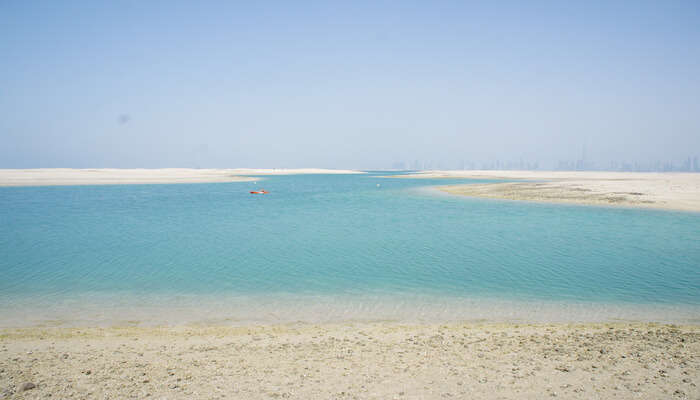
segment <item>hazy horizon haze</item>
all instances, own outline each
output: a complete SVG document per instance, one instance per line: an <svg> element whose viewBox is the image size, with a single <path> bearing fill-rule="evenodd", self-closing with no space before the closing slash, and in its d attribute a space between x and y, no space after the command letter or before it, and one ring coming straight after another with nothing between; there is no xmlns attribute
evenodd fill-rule
<svg viewBox="0 0 700 400"><path fill-rule="evenodd" d="M540 162L543 167L579 158L583 151L592 162L674 160L700 155L700 1L494 2L269 2L256 4L232 2L29 2L7 1L0 5L0 168L75 167L113 167L292 168L303 167L367 169L390 168L397 161L426 160L452 167L464 160L476 162L520 160Z"/></svg>

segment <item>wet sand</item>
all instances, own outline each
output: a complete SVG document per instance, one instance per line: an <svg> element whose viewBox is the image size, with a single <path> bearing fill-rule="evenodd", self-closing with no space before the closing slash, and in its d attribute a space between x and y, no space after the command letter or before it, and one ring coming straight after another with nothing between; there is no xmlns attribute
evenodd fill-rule
<svg viewBox="0 0 700 400"><path fill-rule="evenodd" d="M126 184L161 184L184 183L204 183L254 181L260 179L244 175L279 175L302 174L342 174L361 173L357 171L345 170L311 169L198 169L176 168L154 169L79 169L50 168L46 169L0 169L0 186L47 186L70 185L103 185Z"/></svg>
<svg viewBox="0 0 700 400"><path fill-rule="evenodd" d="M580 171L427 171L421 173L405 175L401 177L420 178L458 178L518 180L518 182L452 185L439 187L442 191L452 194L486 198L543 202L650 208L685 211L700 212L700 173L648 173Z"/></svg>
<svg viewBox="0 0 700 400"><path fill-rule="evenodd" d="M0 332L0 398L91 398L244 399L468 399L539 399L552 397L578 399L697 399L700 395L700 326L682 326L630 323L569 325L487 324L405 325L378 322L357 324L287 325L247 327L219 327L205 326L158 328L127 327L121 328L42 328L8 329Z"/></svg>

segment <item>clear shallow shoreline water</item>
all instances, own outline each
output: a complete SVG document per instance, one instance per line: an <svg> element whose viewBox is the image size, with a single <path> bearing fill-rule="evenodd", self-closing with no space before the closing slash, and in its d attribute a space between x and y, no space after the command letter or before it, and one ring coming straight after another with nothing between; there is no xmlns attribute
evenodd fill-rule
<svg viewBox="0 0 700 400"><path fill-rule="evenodd" d="M445 180L380 179L370 175L268 176L257 183L0 188L0 272L7 278L0 281L0 326L24 325L56 320L65 323L97 324L134 320L144 323L227 321L231 323L364 320L434 321L491 319L500 321L567 322L623 319L668 322L697 322L700 297L700 214L479 200L432 194L423 187L451 183ZM247 191L263 187L272 194L254 197Z"/></svg>
<svg viewBox="0 0 700 400"><path fill-rule="evenodd" d="M574 301L510 300L494 298L469 298L417 295L371 295L349 296L282 294L269 294L264 296L148 295L90 293L71 296L52 304L39 304L32 302L15 302L12 306L0 308L0 328L43 326L49 327L114 326L134 325L141 326L174 326L195 324L244 326L301 323L391 322L424 324L457 322L536 323L642 322L671 323L689 325L700 325L700 306L664 304L599 303Z"/></svg>

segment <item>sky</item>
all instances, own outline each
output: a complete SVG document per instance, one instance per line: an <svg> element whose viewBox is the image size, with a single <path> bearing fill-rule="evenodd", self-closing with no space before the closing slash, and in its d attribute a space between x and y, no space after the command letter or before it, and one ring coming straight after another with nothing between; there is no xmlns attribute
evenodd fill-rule
<svg viewBox="0 0 700 400"><path fill-rule="evenodd" d="M0 2L0 168L72 167L77 168L121 167L276 168L312 167L373 169L388 168L398 161L426 160L444 168L467 162L523 160L540 162L540 167L583 157L602 166L611 161L679 160L700 154L700 1L650 1L265 1L28 1L6 0Z"/></svg>

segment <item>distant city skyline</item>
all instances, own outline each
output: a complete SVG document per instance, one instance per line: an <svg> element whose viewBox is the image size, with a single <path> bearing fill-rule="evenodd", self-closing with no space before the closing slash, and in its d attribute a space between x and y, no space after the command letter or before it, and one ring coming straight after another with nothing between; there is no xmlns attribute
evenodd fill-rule
<svg viewBox="0 0 700 400"><path fill-rule="evenodd" d="M598 163L584 159L568 160L561 160L554 164L543 164L536 160L520 160L516 161L510 160L477 161L463 160L457 163L448 163L430 160L397 161L393 162L390 169L399 170L421 170L444 169L471 170L551 170L574 171L617 171L640 172L700 172L700 156L690 156L681 160L656 160L642 161L612 160L606 163Z"/></svg>

